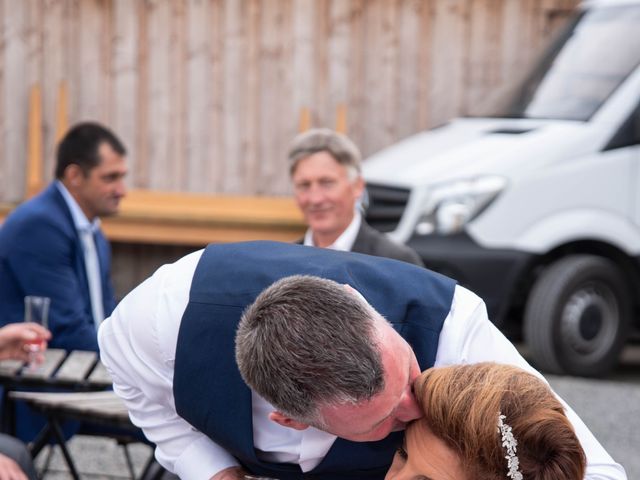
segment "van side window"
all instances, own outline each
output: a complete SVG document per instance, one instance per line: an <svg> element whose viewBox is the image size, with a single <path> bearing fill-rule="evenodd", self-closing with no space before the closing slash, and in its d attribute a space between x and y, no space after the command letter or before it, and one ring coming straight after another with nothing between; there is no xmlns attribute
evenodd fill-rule
<svg viewBox="0 0 640 480"><path fill-rule="evenodd" d="M618 131L614 135L609 143L605 148L605 150L610 150L640 144L640 104L622 125Z"/></svg>

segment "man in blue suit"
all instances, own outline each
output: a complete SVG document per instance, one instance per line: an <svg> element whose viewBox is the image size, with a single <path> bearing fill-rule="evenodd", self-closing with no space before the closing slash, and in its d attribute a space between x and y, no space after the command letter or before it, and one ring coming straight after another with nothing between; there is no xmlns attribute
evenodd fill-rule
<svg viewBox="0 0 640 480"><path fill-rule="evenodd" d="M49 328L52 333L50 347L71 350L98 350L96 330L99 324L114 309L115 301L110 276L110 247L100 228L99 217L115 214L125 193L124 177L127 172L125 149L119 139L107 129L95 123L81 123L72 128L61 141L57 151L56 180L36 197L23 203L10 214L0 230L0 326L22 321L24 314L24 297L28 295L51 297Z"/></svg>
<svg viewBox="0 0 640 480"><path fill-rule="evenodd" d="M426 367L493 360L534 371L488 319L484 304L477 296L445 277L408 263L372 256L273 242L250 242L237 244L212 245L163 267L123 299L98 331L102 359L113 378L115 392L124 399L132 420L156 446L156 459L182 479L241 480L246 472L282 480L383 480L406 423L422 415L412 391L412 382ZM622 468L614 462L572 410L566 411L587 454L587 479L626 479Z"/></svg>

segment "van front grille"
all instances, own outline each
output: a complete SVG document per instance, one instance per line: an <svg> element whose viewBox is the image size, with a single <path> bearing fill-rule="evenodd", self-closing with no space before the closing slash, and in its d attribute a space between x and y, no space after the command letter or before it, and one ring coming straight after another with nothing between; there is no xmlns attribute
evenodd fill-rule
<svg viewBox="0 0 640 480"><path fill-rule="evenodd" d="M407 204L410 194L410 189L391 187L375 184L367 184L368 205L365 215L366 221L373 227L382 232L390 232L396 229L399 223Z"/></svg>

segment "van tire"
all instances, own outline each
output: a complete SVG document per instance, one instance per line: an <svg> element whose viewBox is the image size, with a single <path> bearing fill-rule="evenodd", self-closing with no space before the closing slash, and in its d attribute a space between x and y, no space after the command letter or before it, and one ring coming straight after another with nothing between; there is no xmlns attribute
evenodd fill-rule
<svg viewBox="0 0 640 480"><path fill-rule="evenodd" d="M535 365L539 368L550 373L586 376L600 376L610 371L616 364L627 337L631 318L631 303L629 289L619 268L608 259L591 255L572 255L560 259L543 270L532 289L526 305L524 317L524 337Z"/></svg>

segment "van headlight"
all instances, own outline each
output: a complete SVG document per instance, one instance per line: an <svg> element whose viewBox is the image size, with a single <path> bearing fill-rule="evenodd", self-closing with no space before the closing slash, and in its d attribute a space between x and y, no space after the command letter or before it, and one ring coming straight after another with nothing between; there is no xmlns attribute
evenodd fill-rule
<svg viewBox="0 0 640 480"><path fill-rule="evenodd" d="M460 232L468 222L479 215L497 196L505 188L507 181L503 177L495 176L484 176L471 179L460 180L436 186L429 195L425 206L425 210L416 225L416 233L420 235L426 235L434 233L448 235Z"/></svg>

